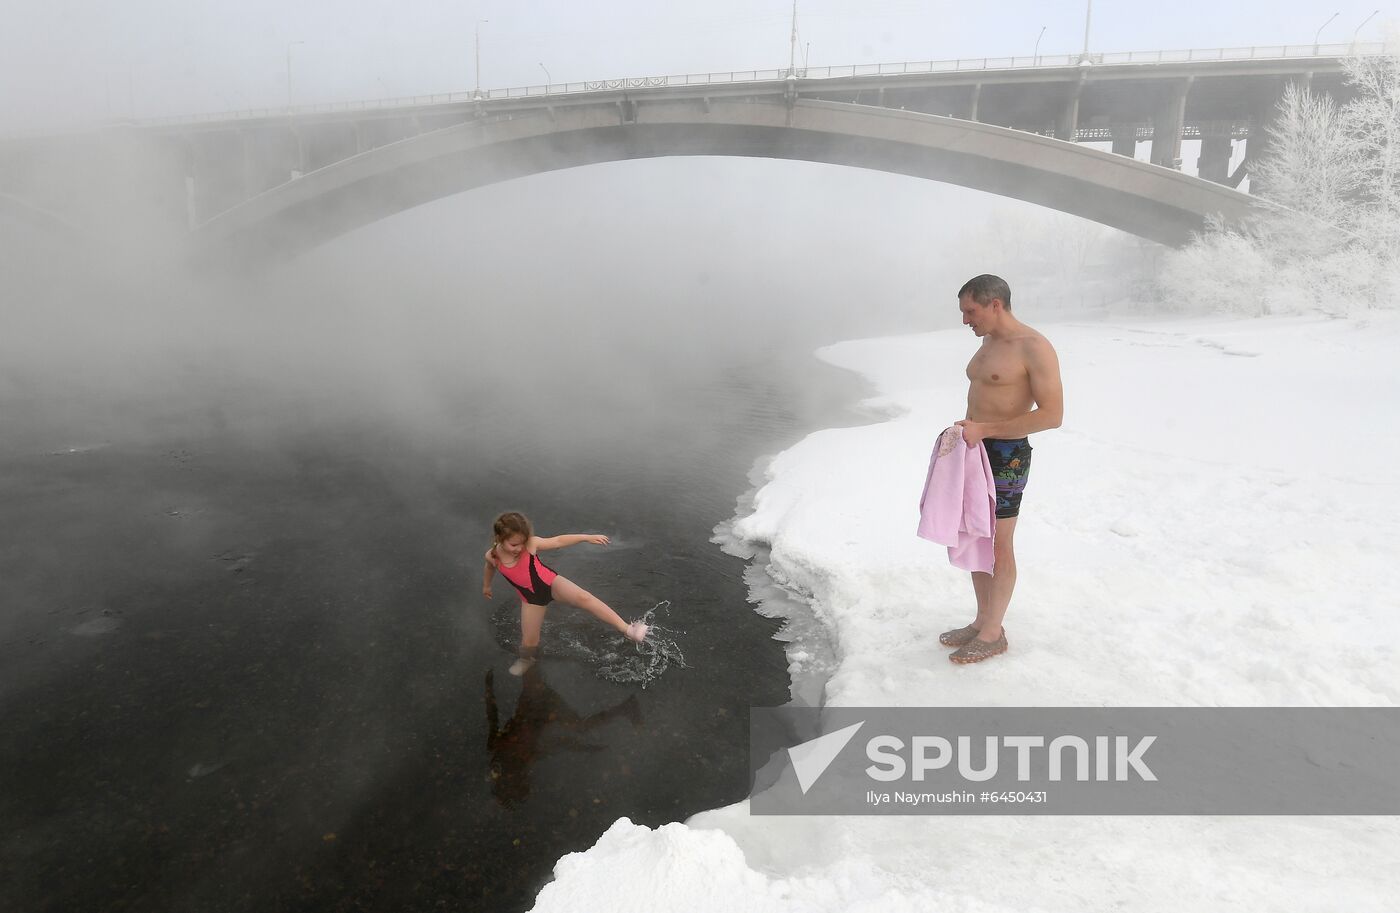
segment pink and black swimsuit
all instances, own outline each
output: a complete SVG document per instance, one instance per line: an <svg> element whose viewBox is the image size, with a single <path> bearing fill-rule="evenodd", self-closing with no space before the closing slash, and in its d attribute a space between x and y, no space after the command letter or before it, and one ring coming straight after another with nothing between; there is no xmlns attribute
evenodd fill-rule
<svg viewBox="0 0 1400 913"><path fill-rule="evenodd" d="M542 563L536 555L528 552L523 552L513 567L508 567L497 560L497 568L502 574L520 593L523 600L531 605L546 606L552 601L552 584L558 575Z"/></svg>

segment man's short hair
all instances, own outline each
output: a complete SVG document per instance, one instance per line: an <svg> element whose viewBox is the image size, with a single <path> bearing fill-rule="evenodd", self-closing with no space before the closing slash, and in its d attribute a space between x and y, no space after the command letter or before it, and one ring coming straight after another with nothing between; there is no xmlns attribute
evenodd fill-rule
<svg viewBox="0 0 1400 913"><path fill-rule="evenodd" d="M1007 310L1011 310L1011 291L1006 281L997 276L989 274L982 274L967 281L958 292L958 299L965 297L971 297L974 302L984 306L989 304L994 299L1000 298Z"/></svg>

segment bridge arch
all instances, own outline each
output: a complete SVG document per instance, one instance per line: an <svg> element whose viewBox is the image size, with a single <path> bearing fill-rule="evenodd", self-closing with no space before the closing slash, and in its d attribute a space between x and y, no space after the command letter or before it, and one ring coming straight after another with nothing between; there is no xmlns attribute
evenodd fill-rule
<svg viewBox="0 0 1400 913"><path fill-rule="evenodd" d="M960 119L841 102L683 99L674 101L608 102L563 106L472 121L376 148L307 174L257 196L204 223L191 234L199 253L235 250L255 256L288 256L403 210L473 188L542 172L617 160L678 155L756 156L838 164L926 178L1035 203L1169 245L1181 245L1213 214L1236 223L1256 205L1249 195L1169 169L1034 134Z"/></svg>
<svg viewBox="0 0 1400 913"><path fill-rule="evenodd" d="M0 191L0 219L8 219L25 226L51 233L70 239L83 238L83 233L63 217L12 195Z"/></svg>

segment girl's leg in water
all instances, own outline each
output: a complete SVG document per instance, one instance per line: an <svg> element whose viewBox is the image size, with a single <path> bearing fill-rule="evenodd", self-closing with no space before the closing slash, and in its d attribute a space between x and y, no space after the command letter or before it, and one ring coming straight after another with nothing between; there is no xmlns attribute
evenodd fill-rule
<svg viewBox="0 0 1400 913"><path fill-rule="evenodd" d="M619 616L612 608L592 594L562 576L556 576L552 586L552 592L555 599L586 611L630 639L640 641L645 637L646 626L630 625Z"/></svg>
<svg viewBox="0 0 1400 913"><path fill-rule="evenodd" d="M522 656L527 649L533 654L538 648L542 624L547 607L532 604L522 601L521 606L521 638Z"/></svg>
<svg viewBox="0 0 1400 913"><path fill-rule="evenodd" d="M530 604L522 601L521 608L521 644L519 657L512 665L509 670L512 675L520 675L533 664L537 656L542 622L547 607Z"/></svg>

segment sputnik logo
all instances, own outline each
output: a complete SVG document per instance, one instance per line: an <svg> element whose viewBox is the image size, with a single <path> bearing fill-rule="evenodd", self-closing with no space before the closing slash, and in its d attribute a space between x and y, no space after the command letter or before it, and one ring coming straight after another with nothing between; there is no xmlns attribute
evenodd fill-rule
<svg viewBox="0 0 1400 913"><path fill-rule="evenodd" d="M831 732L787 749L791 762L802 792L804 796L814 783L826 770L859 729L864 725L863 721L844 728Z"/></svg>

